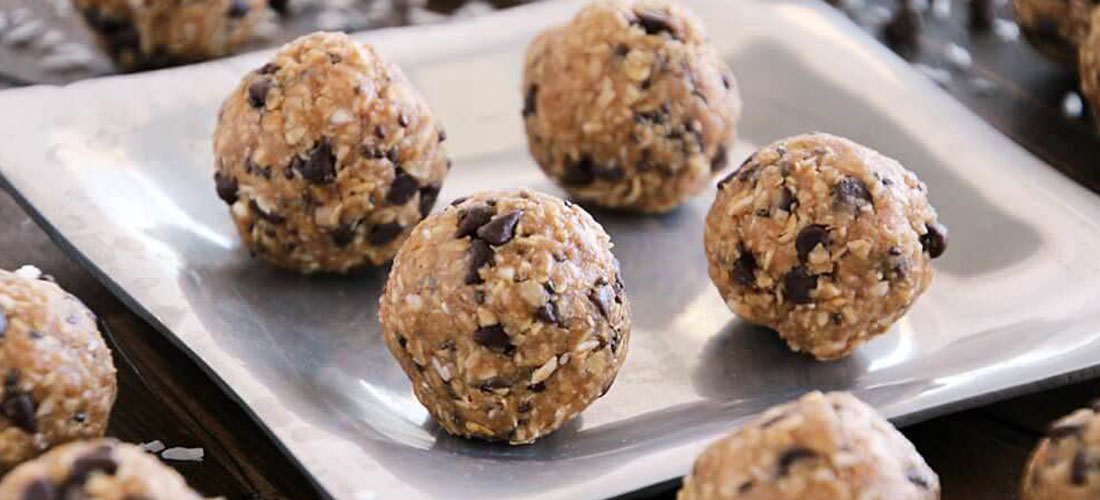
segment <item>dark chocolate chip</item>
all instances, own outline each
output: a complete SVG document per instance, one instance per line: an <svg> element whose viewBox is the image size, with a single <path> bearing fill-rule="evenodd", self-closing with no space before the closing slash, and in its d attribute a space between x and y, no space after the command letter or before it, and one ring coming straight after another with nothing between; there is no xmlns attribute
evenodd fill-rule
<svg viewBox="0 0 1100 500"><path fill-rule="evenodd" d="M103 445L74 461L70 470L69 476L66 480L66 486L73 485L82 485L92 473L99 472L108 475L114 475L117 471L118 467L118 463L113 457L113 448L108 445Z"/></svg>
<svg viewBox="0 0 1100 500"><path fill-rule="evenodd" d="M731 81L728 75L723 75L722 74L721 79L723 86L727 90L731 88Z"/></svg>
<svg viewBox="0 0 1100 500"><path fill-rule="evenodd" d="M321 183L330 182L334 180L336 176L336 158L332 151L331 145L328 139L324 138L318 143L309 154L308 158L303 161L298 162L297 169L304 179L314 183Z"/></svg>
<svg viewBox="0 0 1100 500"><path fill-rule="evenodd" d="M522 112L522 117L527 117L535 115L537 112L537 96L539 88L538 84L531 84L528 88L525 94Z"/></svg>
<svg viewBox="0 0 1100 500"><path fill-rule="evenodd" d="M36 340L41 339L45 336L42 332L36 330L32 330L27 333L29 337ZM71 316L65 320L70 324L76 324L76 318Z"/></svg>
<svg viewBox="0 0 1100 500"><path fill-rule="evenodd" d="M471 242L468 252L469 263L465 280L466 285L479 284L483 282L479 272L480 268L491 262L496 254L486 241L474 238Z"/></svg>
<svg viewBox="0 0 1100 500"><path fill-rule="evenodd" d="M792 192L789 188L784 186L780 189L777 204L777 208L791 213L797 201Z"/></svg>
<svg viewBox="0 0 1100 500"><path fill-rule="evenodd" d="M720 190L724 188L726 184L727 184L737 177L738 171L736 170L731 172L718 181L717 188Z"/></svg>
<svg viewBox="0 0 1100 500"><path fill-rule="evenodd" d="M1076 436L1083 430L1083 426L1075 423L1055 423L1048 428L1046 435L1053 441L1057 441L1067 437Z"/></svg>
<svg viewBox="0 0 1100 500"><path fill-rule="evenodd" d="M437 185L427 185L419 189L420 196L419 203L419 211L422 218L427 217L433 208L437 200L441 188Z"/></svg>
<svg viewBox="0 0 1100 500"><path fill-rule="evenodd" d="M222 200L227 204L232 205L238 200L238 182L234 177L224 175L220 172L215 172L214 177L217 195Z"/></svg>
<svg viewBox="0 0 1100 500"><path fill-rule="evenodd" d="M401 224L395 223L386 223L373 226L368 235L368 242L372 245L378 246L387 244L393 241L400 235L404 228Z"/></svg>
<svg viewBox="0 0 1100 500"><path fill-rule="evenodd" d="M446 131L442 127L438 127L437 134L438 142L442 142L446 141L447 137L447 135Z"/></svg>
<svg viewBox="0 0 1100 500"><path fill-rule="evenodd" d="M62 497L56 485L43 479L37 479L30 484L24 491L22 500L69 500Z"/></svg>
<svg viewBox="0 0 1100 500"><path fill-rule="evenodd" d="M872 197L866 185L860 180L854 177L845 177L836 185L834 194L836 202L840 204L855 207L865 204L872 204Z"/></svg>
<svg viewBox="0 0 1100 500"><path fill-rule="evenodd" d="M246 16L251 9L247 0L231 0L227 13L227 17L234 19L240 19Z"/></svg>
<svg viewBox="0 0 1100 500"><path fill-rule="evenodd" d="M612 311L612 306L614 299L614 294L610 287L606 285L601 285L590 291L588 297L591 302L596 305L600 312L605 318L609 318Z"/></svg>
<svg viewBox="0 0 1100 500"><path fill-rule="evenodd" d="M271 62L265 64L260 68L257 71L258 74L267 75L273 74L279 70L279 66Z"/></svg>
<svg viewBox="0 0 1100 500"><path fill-rule="evenodd" d="M477 389L487 392L491 392L495 389L509 388L511 385L508 381L502 378L493 378L488 380L477 385Z"/></svg>
<svg viewBox="0 0 1100 500"><path fill-rule="evenodd" d="M817 459L817 453L810 449L798 446L800 447L794 447L784 452L778 459L778 476L783 477L788 475L792 466L797 462L804 460Z"/></svg>
<svg viewBox="0 0 1100 500"><path fill-rule="evenodd" d="M473 235L484 225L490 221L495 210L491 207L483 204L477 204L465 209L459 214L456 234L456 238L461 238L467 236Z"/></svg>
<svg viewBox="0 0 1100 500"><path fill-rule="evenodd" d="M399 126L404 127L402 128L407 127L410 123L410 121L407 115L403 112L401 112L398 118L398 122Z"/></svg>
<svg viewBox="0 0 1100 500"><path fill-rule="evenodd" d="M474 332L473 338L475 342L495 352L509 354L514 351L515 347L511 342L510 338L502 325L497 324L480 328Z"/></svg>
<svg viewBox="0 0 1100 500"><path fill-rule="evenodd" d="M1088 467L1088 458L1084 449L1076 451L1072 461L1070 479L1072 484L1076 486L1082 486L1086 484Z"/></svg>
<svg viewBox="0 0 1100 500"><path fill-rule="evenodd" d="M578 161L574 162L567 161L564 165L561 181L568 186L581 186L591 184L595 179L595 168L591 158L587 155L583 155Z"/></svg>
<svg viewBox="0 0 1100 500"><path fill-rule="evenodd" d="M0 307L0 339L2 339L6 336L7 324L8 324L7 317L2 307Z"/></svg>
<svg viewBox="0 0 1100 500"><path fill-rule="evenodd" d="M469 197L467 196L464 196L453 199L450 203L450 206L457 206L463 203L469 199Z"/></svg>
<svg viewBox="0 0 1100 500"><path fill-rule="evenodd" d="M258 109L264 107L266 102L266 97L274 83L270 80L265 78L261 78L250 83L247 89L248 101L251 106Z"/></svg>
<svg viewBox="0 0 1100 500"><path fill-rule="evenodd" d="M823 225L814 224L804 227L798 234L796 238L796 248L798 257L801 262L805 263L809 255L817 245L822 244L827 245L829 236L827 227Z"/></svg>
<svg viewBox="0 0 1100 500"><path fill-rule="evenodd" d="M638 19L633 23L643 28L647 35L656 35L662 33L668 33L673 39L679 39L678 35L667 14L655 9L645 9L634 12Z"/></svg>
<svg viewBox="0 0 1100 500"><path fill-rule="evenodd" d="M920 488L925 490L929 489L930 485L928 480L919 470L913 469L907 471L906 477L909 482Z"/></svg>
<svg viewBox="0 0 1100 500"><path fill-rule="evenodd" d="M538 383L532 384L527 387L529 391L538 393L545 391L546 387L544 382L540 382Z"/></svg>
<svg viewBox="0 0 1100 500"><path fill-rule="evenodd" d="M794 304L806 304L812 302L811 293L816 287L818 278L814 275L810 275L804 267L800 265L791 269L783 278L785 295L790 302Z"/></svg>
<svg viewBox="0 0 1100 500"><path fill-rule="evenodd" d="M755 272L757 268L757 262L754 255L748 250L741 246L740 251L740 255L734 263L732 273L734 280L741 285L750 287L755 285Z"/></svg>
<svg viewBox="0 0 1100 500"><path fill-rule="evenodd" d="M923 21L920 13L909 1L902 3L891 19L883 27L883 37L887 45L897 52L909 54L917 51L920 46L920 39L923 26Z"/></svg>
<svg viewBox="0 0 1100 500"><path fill-rule="evenodd" d="M86 413L82 412L78 412L73 415L73 420L78 423L82 424L86 422L88 417Z"/></svg>
<svg viewBox="0 0 1100 500"><path fill-rule="evenodd" d="M728 163L728 154L726 148L723 146L719 146L717 151L711 162L711 171L716 172L726 167Z"/></svg>
<svg viewBox="0 0 1100 500"><path fill-rule="evenodd" d="M285 218L274 213L270 213L265 211L257 204L255 200L250 200L249 205L252 212L260 219L268 222L272 224L281 224L285 222Z"/></svg>
<svg viewBox="0 0 1100 500"><path fill-rule="evenodd" d="M533 405L529 401L525 401L520 403L517 407L517 413L528 413L533 410Z"/></svg>
<svg viewBox="0 0 1100 500"><path fill-rule="evenodd" d="M354 241L358 224L356 223L341 223L336 228L331 231L331 236L335 244L340 247L345 247Z"/></svg>
<svg viewBox="0 0 1100 500"><path fill-rule="evenodd" d="M396 147L392 147L387 151L386 151L385 155L388 160L395 165L399 164L399 153Z"/></svg>
<svg viewBox="0 0 1100 500"><path fill-rule="evenodd" d="M612 181L616 181L620 180L625 176L625 172L620 167L613 167L611 168L602 168L595 171L596 177L603 180Z"/></svg>
<svg viewBox="0 0 1100 500"><path fill-rule="evenodd" d="M514 238L516 226L523 214L523 210L516 210L506 214L497 216L477 229L477 236L482 239L495 246L503 245L509 242Z"/></svg>
<svg viewBox="0 0 1100 500"><path fill-rule="evenodd" d="M993 27L993 23L995 16L993 0L969 0L969 28L975 31L988 31Z"/></svg>
<svg viewBox="0 0 1100 500"><path fill-rule="evenodd" d="M0 415L2 415L14 425L28 433L34 433L37 428L35 418L36 404L32 397L28 394L19 392L13 394L7 390L4 401L0 405Z"/></svg>
<svg viewBox="0 0 1100 500"><path fill-rule="evenodd" d="M387 135L385 129L380 125L376 125L374 132L375 136L379 139L385 139Z"/></svg>
<svg viewBox="0 0 1100 500"><path fill-rule="evenodd" d="M745 481L739 485L738 490L738 494L744 494L748 492L752 489L754 485L754 481L750 479Z"/></svg>
<svg viewBox="0 0 1100 500"><path fill-rule="evenodd" d="M547 301L546 303L535 309L534 316L535 318L545 323L552 324L558 324L559 322L557 306L553 301Z"/></svg>
<svg viewBox="0 0 1100 500"><path fill-rule="evenodd" d="M939 223L934 223L926 226L927 232L919 238L924 251L928 252L930 257L934 259L942 255L945 251L947 247L949 239L949 233L947 227Z"/></svg>
<svg viewBox="0 0 1100 500"><path fill-rule="evenodd" d="M391 185L387 195L387 201L394 205L404 205L417 193L420 186L417 180L402 169L396 169L395 177Z"/></svg>

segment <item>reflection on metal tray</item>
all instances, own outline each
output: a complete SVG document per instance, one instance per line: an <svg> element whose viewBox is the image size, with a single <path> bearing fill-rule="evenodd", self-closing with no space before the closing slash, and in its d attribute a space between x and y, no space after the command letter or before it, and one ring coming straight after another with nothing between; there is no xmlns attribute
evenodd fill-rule
<svg viewBox="0 0 1100 500"><path fill-rule="evenodd" d="M954 239L931 289L893 330L842 362L820 363L790 352L773 335L740 322L729 313L707 278L701 242L703 221L713 190L670 215L651 217L595 212L614 238L636 314L631 352L613 390L568 427L530 447L491 445L449 438L433 425L378 336L376 303L387 269L375 269L350 277L301 277L279 272L247 257L212 186L210 139L217 105L243 73L260 65L270 52L174 70L0 93L0 166L5 181L63 243L118 292L208 366L332 495L342 499L443 497L592 498L621 493L685 473L699 448L754 412L813 388L852 390L894 419L913 419L1090 368L1100 359L1100 262L1100 200L1025 153L826 7L806 2L692 0L685 2L709 22L713 41L738 74L746 105L741 140L731 160L740 160L757 145L801 131L824 130L855 139L897 158L923 178ZM522 185L559 194L525 154L519 81L523 50L537 29L568 18L581 4L565 0L528 6L463 23L371 33L362 37L403 66L446 124L456 165L440 198L444 201L475 190Z"/></svg>

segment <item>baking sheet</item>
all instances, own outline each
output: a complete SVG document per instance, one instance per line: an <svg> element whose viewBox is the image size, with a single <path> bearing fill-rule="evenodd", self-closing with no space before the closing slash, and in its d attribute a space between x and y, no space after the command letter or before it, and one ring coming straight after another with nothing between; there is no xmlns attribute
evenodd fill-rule
<svg viewBox="0 0 1100 500"><path fill-rule="evenodd" d="M757 146L790 134L820 130L850 137L900 160L929 185L933 202L952 231L951 248L937 265L936 283L893 330L842 362L820 363L788 351L774 335L733 318L708 280L702 248L702 223L714 189L672 214L654 217L595 212L614 240L633 305L635 328L628 360L611 392L563 430L528 447L491 445L450 438L433 424L379 337L375 308L387 269L374 269L349 277L300 277L277 271L247 257L212 186L210 140L217 106L243 73L261 65L271 51L179 69L0 93L0 171L6 184L60 242L137 309L206 365L334 498L596 498L619 494L683 474L701 447L753 413L812 389L849 389L901 422L1092 369L1100 359L1100 237L1100 199L1044 165L977 118L825 5L814 1L686 0L708 23L713 41L739 78L745 103L742 137L729 162L735 166ZM476 190L523 185L560 195L532 163L524 148L519 82L523 50L539 28L567 19L582 4L569 0L526 6L461 23L373 32L359 36L402 65L446 125L455 166L440 197L441 203Z"/></svg>

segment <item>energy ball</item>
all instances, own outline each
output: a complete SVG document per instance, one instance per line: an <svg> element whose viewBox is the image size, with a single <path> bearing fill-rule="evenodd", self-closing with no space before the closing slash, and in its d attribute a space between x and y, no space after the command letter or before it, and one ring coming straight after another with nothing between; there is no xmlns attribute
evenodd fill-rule
<svg viewBox="0 0 1100 500"><path fill-rule="evenodd" d="M1078 47L1089 34L1089 25L1090 15L1095 4L1092 0L1013 0L1015 18L1023 33L1032 46L1049 59L1065 63L1074 63L1078 54Z"/></svg>
<svg viewBox="0 0 1100 500"><path fill-rule="evenodd" d="M907 439L871 408L848 393L828 393L812 392L793 402L771 408L727 437L710 445L698 458L678 495L678 500L938 500L940 495L939 479Z"/></svg>
<svg viewBox="0 0 1100 500"><path fill-rule="evenodd" d="M1100 443L1100 400L1091 407L1078 410L1051 425L1047 433L1032 454L1022 479L1021 500L1088 500L1100 498Z"/></svg>
<svg viewBox="0 0 1100 500"><path fill-rule="evenodd" d="M1100 9L1095 9L1091 18L1092 28L1089 35L1081 45L1079 51L1079 69L1081 89L1082 93L1090 104L1094 117L1100 120Z"/></svg>
<svg viewBox="0 0 1100 500"><path fill-rule="evenodd" d="M342 33L317 33L297 39L282 48L272 61L247 75L220 108L214 139L216 194L227 204L242 239L253 254L283 268L309 273L318 271L342 273L360 267L383 264L391 259L415 225L432 210L450 163L442 145L445 135L426 105L398 68L382 59L372 47L358 43Z"/></svg>
<svg viewBox="0 0 1100 500"><path fill-rule="evenodd" d="M76 442L59 447L32 461L21 465L0 481L0 498L9 499L41 500L62 499L117 500L155 499L160 500L201 500L201 496L187 486L180 474L137 446L121 443L111 439Z"/></svg>
<svg viewBox="0 0 1100 500"><path fill-rule="evenodd" d="M125 70L144 69L200 61L228 54L250 39L253 28L264 15L266 8L266 0L165 0L145 1L123 0L73 0L74 5L82 14L101 47Z"/></svg>
<svg viewBox="0 0 1100 500"><path fill-rule="evenodd" d="M609 389L626 355L632 325L628 300L608 235L587 212L575 205L531 190L485 192L455 202L445 210L424 220L398 253L381 299L380 316L385 342L411 380L416 396L441 426L453 435L517 444L528 443L563 426Z"/></svg>
<svg viewBox="0 0 1100 500"><path fill-rule="evenodd" d="M709 274L730 309L745 320L775 329L794 351L806 351L822 361L845 357L871 338L886 331L930 285L933 275L931 260L945 252L948 234L928 201L924 183L893 160L849 140L817 132L781 140L756 152L737 170L719 182L719 190L706 220L704 241Z"/></svg>
<svg viewBox="0 0 1100 500"><path fill-rule="evenodd" d="M581 10L568 24L550 29L539 35L528 48L523 81L523 114L531 154L544 171L576 199L599 206L645 212L665 212L683 204L704 189L714 173L727 165L728 150L734 142L741 105L736 79L708 41L700 19L682 7L659 0L616 0L596 2Z"/></svg>
<svg viewBox="0 0 1100 500"><path fill-rule="evenodd" d="M110 352L97 328L95 316L77 299L53 283L0 270L0 443L0 472L38 455L50 447L73 440L100 437L104 434L117 391L116 374Z"/></svg>

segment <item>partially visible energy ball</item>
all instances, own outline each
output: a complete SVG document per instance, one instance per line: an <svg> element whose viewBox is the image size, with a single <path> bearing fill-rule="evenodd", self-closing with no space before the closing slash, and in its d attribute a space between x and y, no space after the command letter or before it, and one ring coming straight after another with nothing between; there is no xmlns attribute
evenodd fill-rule
<svg viewBox="0 0 1100 500"><path fill-rule="evenodd" d="M1100 498L1100 469L1096 468L1100 461L1100 401L1089 408L1080 409L1053 423L1032 454L1022 479L1020 500L1089 500Z"/></svg>
<svg viewBox="0 0 1100 500"><path fill-rule="evenodd" d="M1080 46L1078 59L1081 90L1091 107L1095 120L1100 121L1100 9L1094 9L1091 19L1091 27L1090 34Z"/></svg>
<svg viewBox="0 0 1100 500"><path fill-rule="evenodd" d="M82 14L100 44L124 70L144 69L200 61L228 54L249 40L254 26L262 17L266 8L266 0L162 0L146 1L124 0L73 0L74 5Z"/></svg>
<svg viewBox="0 0 1100 500"><path fill-rule="evenodd" d="M1030 44L1046 57L1052 60L1065 63L1074 63L1078 54L1078 47L1089 34L1089 26L1090 14L1096 4L1091 0L1013 0L1013 4L1016 21Z"/></svg>
<svg viewBox="0 0 1100 500"><path fill-rule="evenodd" d="M51 282L22 276L0 270L0 472L38 455L50 447L73 440L100 437L104 434L117 392L116 374L110 352L97 327L95 317L80 301Z"/></svg>
<svg viewBox="0 0 1100 500"><path fill-rule="evenodd" d="M419 95L397 67L384 61L370 46L360 44L344 34L318 33L300 38L282 48L271 62L248 74L221 106L214 138L216 194L228 205L241 237L252 253L278 266L307 273L319 271L343 273L359 267L382 264L390 260L415 225L431 211L450 165L442 143L446 136Z"/></svg>
<svg viewBox="0 0 1100 500"><path fill-rule="evenodd" d="M945 252L948 234L928 200L924 183L894 160L846 139L820 133L787 138L757 151L740 168L720 182L718 193L706 220L704 241L710 277L731 309L745 320L775 329L795 351L806 351L822 361L844 357L873 337L886 331L930 285L933 275L931 260Z"/></svg>
<svg viewBox="0 0 1100 500"><path fill-rule="evenodd" d="M596 205L645 212L665 212L683 204L703 190L714 172L726 166L728 152L734 141L741 105L736 79L708 41L700 19L683 8L660 0L613 0L595 2L578 13L568 24L550 29L538 36L528 49L523 81L523 113L531 154L544 171L577 200Z"/></svg>
<svg viewBox="0 0 1100 500"><path fill-rule="evenodd" d="M170 500L202 500L201 496L187 486L182 476L139 447L109 439L75 442L57 448L34 460L21 465L0 481L0 499L51 500L86 499L90 500L141 499Z"/></svg>
<svg viewBox="0 0 1100 500"><path fill-rule="evenodd" d="M600 225L580 207L550 196L522 189L516 191L486 192L460 200L421 223L396 257L381 301L380 316L385 342L411 380L415 394L439 424L453 435L519 444L528 443L563 426L608 390L625 358L632 325L629 305L610 240Z"/></svg>
<svg viewBox="0 0 1100 500"><path fill-rule="evenodd" d="M678 495L678 500L938 500L940 496L939 479L908 440L873 409L848 393L827 393L812 392L793 402L771 408L727 437L710 445L698 458Z"/></svg>

